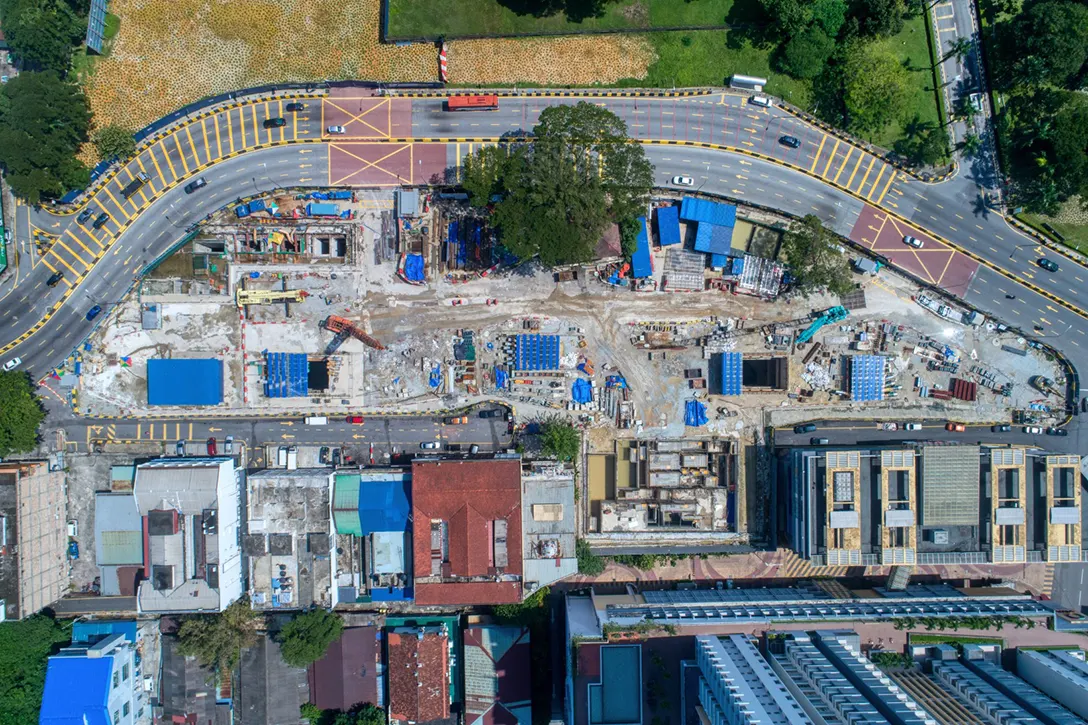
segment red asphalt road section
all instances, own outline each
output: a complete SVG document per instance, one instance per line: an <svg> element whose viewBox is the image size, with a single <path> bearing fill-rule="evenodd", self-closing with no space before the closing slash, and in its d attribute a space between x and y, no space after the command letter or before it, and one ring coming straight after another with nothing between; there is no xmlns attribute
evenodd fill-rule
<svg viewBox="0 0 1088 725"><path fill-rule="evenodd" d="M332 142L329 146L330 185L345 185L371 187L387 187L430 183L434 180L443 183L447 156L446 143L372 143Z"/></svg>
<svg viewBox="0 0 1088 725"><path fill-rule="evenodd" d="M331 90L329 97L322 100L322 131L325 138L330 136L323 131L330 126L338 125L344 126L346 133L331 138L375 139L406 138L412 135L411 119L412 111L412 99L366 96L358 89L343 88Z"/></svg>
<svg viewBox="0 0 1088 725"><path fill-rule="evenodd" d="M941 288L955 296L963 297L979 265L976 261L928 235L920 229L907 224L867 204L860 214L850 235L851 239L890 261L892 265L906 271L923 281ZM911 248L902 239L908 235L923 241L922 249Z"/></svg>

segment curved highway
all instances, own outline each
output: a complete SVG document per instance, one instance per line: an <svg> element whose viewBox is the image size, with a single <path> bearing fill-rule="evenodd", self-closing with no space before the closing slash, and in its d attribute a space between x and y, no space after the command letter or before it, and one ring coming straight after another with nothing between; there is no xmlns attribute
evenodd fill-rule
<svg viewBox="0 0 1088 725"><path fill-rule="evenodd" d="M389 177L374 180L375 161L360 160L356 177L335 171L342 159L382 145L443 146L448 170L477 144L489 142L506 133L531 129L543 107L581 100L557 96L502 98L498 112L448 113L437 98L367 98L367 93L349 89L353 96L309 100L304 112L287 113L283 99L251 103L190 120L143 150L100 189L86 205L93 215L82 224L75 215L18 207L15 220L16 250L9 254L15 271L0 288L0 361L19 355L32 375L39 378L61 362L97 323L85 320L86 311L96 303L106 311L128 290L143 268L177 242L191 225L232 201L281 187L341 184L389 186ZM816 213L834 229L934 285L941 286L989 314L1010 323L1062 351L1079 368L1088 369L1084 312L1088 309L1088 270L1069 259L1041 250L1035 241L1012 229L999 214L986 207L983 190L966 171L937 184L923 184L848 143L806 123L782 109L753 106L742 96L721 93L675 98L594 97L588 100L608 107L627 122L631 135L646 143L659 186L680 174L694 177L697 190L775 208L793 214ZM140 172L151 179L128 201L121 196L121 189ZM926 240L926 249L913 252L900 243L905 232ZM1035 262L1045 254L1062 266L1058 273L1044 272ZM209 185L187 196L181 186L201 175ZM792 135L802 142L796 150L779 143L781 135ZM345 134L328 137L323 130L330 124L344 125ZM104 211L110 218L100 230L93 229L90 222ZM65 276L54 289L44 283L57 270ZM284 127L264 128L265 119L285 117ZM51 240L42 251L33 249L35 237ZM950 274L955 264L965 270L958 276Z"/></svg>

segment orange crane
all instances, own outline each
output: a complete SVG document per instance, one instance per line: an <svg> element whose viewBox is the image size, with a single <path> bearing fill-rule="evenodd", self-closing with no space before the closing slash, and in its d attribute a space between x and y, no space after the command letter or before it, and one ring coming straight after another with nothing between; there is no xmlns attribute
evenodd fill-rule
<svg viewBox="0 0 1088 725"><path fill-rule="evenodd" d="M348 320L339 316L331 315L323 321L322 327L336 335L325 354L330 354L348 337L354 337L370 347L379 350L385 350L385 346Z"/></svg>

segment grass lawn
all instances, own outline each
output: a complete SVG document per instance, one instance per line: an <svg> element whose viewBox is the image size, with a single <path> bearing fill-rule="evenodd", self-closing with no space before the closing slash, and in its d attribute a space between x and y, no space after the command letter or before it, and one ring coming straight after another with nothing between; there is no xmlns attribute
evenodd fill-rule
<svg viewBox="0 0 1088 725"><path fill-rule="evenodd" d="M109 55L112 49L114 39L120 29L120 17L111 13L106 13L103 36L103 51L101 55L88 51L84 45L73 52L72 67L77 78L84 78L93 74L97 58Z"/></svg>
<svg viewBox="0 0 1088 725"><path fill-rule="evenodd" d="M1083 253L1088 254L1088 224L1071 221L1061 221L1057 218L1034 214L1023 213L1018 215L1021 220L1049 236L1053 236L1041 225L1046 224L1063 236L1065 244ZM1072 199L1066 206L1074 206L1078 203Z"/></svg>
<svg viewBox="0 0 1088 725"><path fill-rule="evenodd" d="M542 19L529 14L519 14L504 5L517 5L519 0L447 0L389 0L389 34L391 38L438 37L454 38L469 35L494 35L498 34L580 32L590 30L609 30L698 25L722 25L734 4L732 0L701 0L694 2L679 0L628 0L608 4L602 17L572 23L563 12Z"/></svg>
<svg viewBox="0 0 1088 725"><path fill-rule="evenodd" d="M909 634L909 641L910 645L927 644L996 644L1004 646L1004 640L1001 638L989 637L981 637L958 635L939 635L917 634Z"/></svg>

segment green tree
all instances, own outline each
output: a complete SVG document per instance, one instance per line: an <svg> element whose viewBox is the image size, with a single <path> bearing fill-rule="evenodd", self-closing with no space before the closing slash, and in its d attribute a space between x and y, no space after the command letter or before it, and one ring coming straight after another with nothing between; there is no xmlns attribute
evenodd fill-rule
<svg viewBox="0 0 1088 725"><path fill-rule="evenodd" d="M820 26L812 25L791 38L784 46L780 58L780 65L783 71L798 79L813 79L822 72L835 49L835 42Z"/></svg>
<svg viewBox="0 0 1088 725"><path fill-rule="evenodd" d="M263 617L251 608L247 597L236 601L221 613L210 615L196 615L188 617L183 621L177 633L180 653L189 656L195 656L204 666L230 672L237 665L242 649L254 645L257 640L257 628Z"/></svg>
<svg viewBox="0 0 1088 725"><path fill-rule="evenodd" d="M34 615L23 620L10 620L0 624L0 725L21 725L38 722L44 684L48 656L54 653L58 646L69 641L70 633L67 627L63 627L49 615Z"/></svg>
<svg viewBox="0 0 1088 725"><path fill-rule="evenodd" d="M563 461L574 461L578 459L581 440L579 431L568 421L557 416L540 423L540 431L542 451L545 455Z"/></svg>
<svg viewBox="0 0 1088 725"><path fill-rule="evenodd" d="M624 257L630 260L634 253L637 247L637 238L643 227L636 216L620 220L619 224L621 237L621 247Z"/></svg>
<svg viewBox="0 0 1088 725"><path fill-rule="evenodd" d="M576 555L578 563L578 570L580 574L587 576L597 576L604 572L606 564L604 559L596 555L592 552L588 543L584 539L580 538L576 540Z"/></svg>
<svg viewBox="0 0 1088 725"><path fill-rule="evenodd" d="M850 128L862 133L874 134L902 115L905 107L909 86L909 80L907 72L892 52L874 44L856 43L846 52L844 74L844 101Z"/></svg>
<svg viewBox="0 0 1088 725"><path fill-rule="evenodd" d="M782 244L783 255L795 280L796 289L805 296L824 289L840 296L854 289L846 256L838 250L839 243L832 233L824 227L819 218L814 215L807 215L799 222L792 225L783 237Z"/></svg>
<svg viewBox="0 0 1088 725"><path fill-rule="evenodd" d="M835 38L845 23L848 7L845 0L814 0L811 7L813 21L821 27L829 37Z"/></svg>
<svg viewBox="0 0 1088 725"><path fill-rule="evenodd" d="M94 132L93 141L101 159L117 158L123 160L135 155L136 143L131 133L122 127L115 125L108 125Z"/></svg>
<svg viewBox="0 0 1088 725"><path fill-rule="evenodd" d="M961 151L967 156L975 156L982 148L982 140L977 134L969 133L964 138L960 144Z"/></svg>
<svg viewBox="0 0 1088 725"><path fill-rule="evenodd" d="M494 615L504 623L528 626L532 620L541 616L547 616L546 602L549 594L549 587L540 587L522 602L515 604L498 605L494 607Z"/></svg>
<svg viewBox="0 0 1088 725"><path fill-rule="evenodd" d="M90 116L85 97L79 87L61 81L55 73L25 73L18 74L0 90L0 163L14 192L28 203L37 204L42 197L54 197L88 183L88 169L75 157L80 145L87 140Z"/></svg>
<svg viewBox="0 0 1088 725"><path fill-rule="evenodd" d="M388 721L384 710L372 704L369 703L360 705L347 712L337 713L333 721L332 725L385 725Z"/></svg>
<svg viewBox="0 0 1088 725"><path fill-rule="evenodd" d="M997 31L1000 48L998 55L998 81L1006 88L1024 84L1023 73L1031 73L1030 83L1044 82L1074 90L1084 80L1084 67L1088 59L1088 5L1070 0L1046 0L1026 5L1022 12L999 25ZM1034 69L1028 66L1035 63Z"/></svg>
<svg viewBox="0 0 1088 725"><path fill-rule="evenodd" d="M517 144L502 144L493 146L485 146L464 158L461 168L461 185L469 194L472 205L478 207L487 206L493 196L503 197L507 191L505 184L506 180L517 175L523 167L527 147Z"/></svg>
<svg viewBox="0 0 1088 725"><path fill-rule="evenodd" d="M285 663L295 667L306 667L323 656L331 644L339 639L343 630L343 621L339 614L321 609L314 609L297 615L278 633L277 638L281 645L281 652Z"/></svg>
<svg viewBox="0 0 1088 725"><path fill-rule="evenodd" d="M50 70L63 77L69 69L73 48L81 42L86 32L86 19L80 13L77 7L62 0L1 0L0 5L0 21L12 52L27 70Z"/></svg>
<svg viewBox="0 0 1088 725"><path fill-rule="evenodd" d="M44 407L34 391L34 385L29 375L23 371L0 372L0 458L6 457L13 453L25 453L34 449L38 441L37 430L46 415Z"/></svg>
<svg viewBox="0 0 1088 725"><path fill-rule="evenodd" d="M810 24L813 19L813 9L811 3L801 0L762 0L763 8L774 24L776 31L788 38L798 33Z"/></svg>
<svg viewBox="0 0 1088 725"><path fill-rule="evenodd" d="M947 163L950 152L948 136L944 129L930 123L924 122L916 115L905 127L905 137L895 144L895 151L916 165L933 166Z"/></svg>
<svg viewBox="0 0 1088 725"><path fill-rule="evenodd" d="M903 28L906 11L904 0L860 0L857 4L861 30L864 35L884 37L898 34Z"/></svg>

